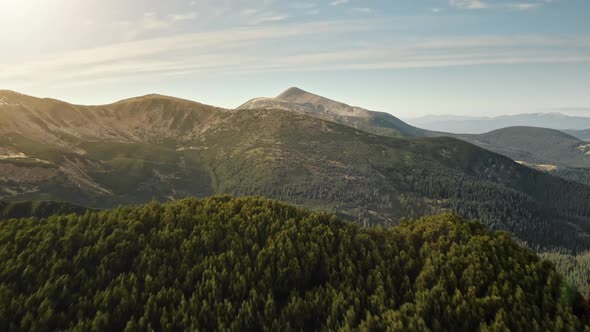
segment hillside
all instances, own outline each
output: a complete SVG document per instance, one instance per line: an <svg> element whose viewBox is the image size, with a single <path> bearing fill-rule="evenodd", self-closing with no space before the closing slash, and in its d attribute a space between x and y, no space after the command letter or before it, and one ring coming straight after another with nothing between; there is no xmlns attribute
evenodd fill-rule
<svg viewBox="0 0 590 332"><path fill-rule="evenodd" d="M564 167L590 167L590 145L572 136L560 131L551 129L531 127L509 127L478 135L463 135L458 137L489 150L505 155L516 161L524 161L533 164L539 164L552 165Z"/></svg>
<svg viewBox="0 0 590 332"><path fill-rule="evenodd" d="M464 116L442 115L431 115L415 118L405 118L407 122L418 127L430 130L444 132L459 134L480 134L508 127L523 126L527 126L563 130L569 133L568 130L584 130L590 128L590 117L574 116L553 112L551 113L531 113L525 114L505 115L494 117L478 117Z"/></svg>
<svg viewBox="0 0 590 332"><path fill-rule="evenodd" d="M465 222L450 214L405 223L387 230L362 228L325 213L312 213L262 198L213 197L205 200L189 199L162 205L154 204L75 216L0 221L0 281L0 329L4 331L27 330L136 331L224 330L275 331L331 330L504 331L581 331L587 321L580 295L564 284L552 265L514 243L507 234L489 232L481 224Z"/></svg>
<svg viewBox="0 0 590 332"><path fill-rule="evenodd" d="M333 211L342 217L364 225L392 225L407 217L416 217L452 210L467 218L480 220L494 229L507 230L533 248L547 250L584 251L590 249L590 207L586 204L590 196L590 188L562 180L517 164L509 159L453 138L399 138L374 135L338 123L327 121L296 112L267 109L229 111L169 97L150 95L103 106L77 106L50 100L21 97L19 109L1 108L9 116L0 118L0 122L19 118L22 108L39 115L39 133L58 138L58 144L32 133L27 137L9 128L22 128L32 121L25 117L19 127L0 126L5 130L0 147L9 152L0 162L0 198L7 201L44 200L66 201L83 206L103 208L148 202L154 198L162 201L193 196L202 197L214 194L261 195L286 201L310 208ZM94 124L61 127L60 123L73 121L65 118L52 119L47 113L60 114L60 109L89 118L101 118ZM128 124L127 130L116 131L102 139L88 129L120 121L119 129Z"/></svg>

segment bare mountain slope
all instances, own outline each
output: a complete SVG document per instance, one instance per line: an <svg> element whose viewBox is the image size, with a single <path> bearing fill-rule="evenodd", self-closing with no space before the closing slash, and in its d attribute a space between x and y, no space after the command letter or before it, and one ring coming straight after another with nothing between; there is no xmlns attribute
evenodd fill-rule
<svg viewBox="0 0 590 332"><path fill-rule="evenodd" d="M375 134L394 137L407 136L431 136L429 132L423 130L409 125L388 113L370 111L359 107L355 107L314 94L295 87L288 89L275 98L255 98L238 107L238 109L275 109L295 111L326 120L336 122Z"/></svg>
<svg viewBox="0 0 590 332"><path fill-rule="evenodd" d="M221 109L186 100L158 95L148 95L143 97L133 98L102 106L87 106L75 105L52 99L42 99L28 96L9 91L0 91L0 99L4 102L0 107L0 135L18 135L34 140L62 147L71 147L81 140L92 140L133 141L137 142L158 141L171 138L187 140L194 139L216 122L225 111Z"/></svg>

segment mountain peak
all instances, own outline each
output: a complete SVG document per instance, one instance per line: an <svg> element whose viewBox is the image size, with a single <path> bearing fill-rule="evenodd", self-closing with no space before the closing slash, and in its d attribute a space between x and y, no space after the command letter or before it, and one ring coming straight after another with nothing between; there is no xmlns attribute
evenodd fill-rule
<svg viewBox="0 0 590 332"><path fill-rule="evenodd" d="M276 97L276 99L292 103L313 105L320 108L324 109L337 108L350 108L352 107L341 102L330 99L304 90L297 87L291 87Z"/></svg>
<svg viewBox="0 0 590 332"><path fill-rule="evenodd" d="M312 96L317 96L297 87L290 87L282 93L276 97L278 99L287 100L287 101L291 99L298 98L305 95Z"/></svg>

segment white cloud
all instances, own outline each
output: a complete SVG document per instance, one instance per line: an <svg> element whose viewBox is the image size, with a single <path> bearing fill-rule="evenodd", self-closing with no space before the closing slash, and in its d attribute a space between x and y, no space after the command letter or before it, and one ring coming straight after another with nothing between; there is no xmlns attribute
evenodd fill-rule
<svg viewBox="0 0 590 332"><path fill-rule="evenodd" d="M483 1L484 0L450 0L449 3L451 7L453 7L461 9L483 9L492 7L488 3Z"/></svg>
<svg viewBox="0 0 590 332"><path fill-rule="evenodd" d="M308 2L296 2L289 5L290 8L301 10L308 10L312 9L317 8L317 4Z"/></svg>
<svg viewBox="0 0 590 332"><path fill-rule="evenodd" d="M350 9L354 12L360 13L367 14L373 13L373 10L371 8L365 7L357 7Z"/></svg>
<svg viewBox="0 0 590 332"><path fill-rule="evenodd" d="M537 8L541 6L543 4L539 3L513 3L508 5L510 8L518 10L528 10Z"/></svg>
<svg viewBox="0 0 590 332"><path fill-rule="evenodd" d="M169 26L170 22L166 20L159 17L157 13L153 12L148 12L144 13L143 17L140 23L142 28L146 30L157 30L166 28Z"/></svg>
<svg viewBox="0 0 590 332"><path fill-rule="evenodd" d="M260 10L258 9L248 8L250 9L245 9L241 11L241 15L245 16L249 16L254 15L260 12Z"/></svg>
<svg viewBox="0 0 590 332"><path fill-rule="evenodd" d="M349 0L334 0L330 2L330 5L333 6L337 6L349 3L351 1Z"/></svg>
<svg viewBox="0 0 590 332"><path fill-rule="evenodd" d="M134 39L147 33L151 33L155 31L163 30L167 29L176 24L186 21L190 21L197 18L197 13L195 12L172 14L163 17L156 12L145 12L140 19L134 22L132 21L127 21L115 22L113 25L125 35L127 40Z"/></svg>
<svg viewBox="0 0 590 332"><path fill-rule="evenodd" d="M527 2L518 2L514 1L510 2L504 1L499 1L493 2L489 0L449 0L449 5L454 8L461 9L479 10L482 9L495 9L504 8L518 10L527 10L534 9L546 4L553 2L553 0L530 0Z"/></svg>
<svg viewBox="0 0 590 332"><path fill-rule="evenodd" d="M271 14L269 15L263 15L257 18L256 18L252 21L250 23L255 25L270 22L276 22L283 21L289 18L289 15L281 14Z"/></svg>
<svg viewBox="0 0 590 332"><path fill-rule="evenodd" d="M197 18L197 13L195 12L187 12L189 13L173 14L169 15L170 20L174 22L184 21L188 21L193 20Z"/></svg>

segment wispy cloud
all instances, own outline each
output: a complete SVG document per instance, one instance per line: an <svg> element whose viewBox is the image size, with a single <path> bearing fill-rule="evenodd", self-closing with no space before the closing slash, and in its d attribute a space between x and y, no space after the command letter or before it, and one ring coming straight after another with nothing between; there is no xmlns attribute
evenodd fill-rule
<svg viewBox="0 0 590 332"><path fill-rule="evenodd" d="M349 3L351 1L349 0L334 0L330 2L330 5L333 6L337 6Z"/></svg>
<svg viewBox="0 0 590 332"><path fill-rule="evenodd" d="M103 75L115 75L124 72L123 67L129 68L131 63L141 63L158 64L163 70L162 63L174 64L175 69L180 69L184 66L195 67L190 63L197 62L198 58L207 54L218 54L211 58L222 63L224 58L228 58L228 54L238 54L252 46L258 46L262 49L277 40L286 40L297 37L321 34L341 33L347 31L364 30L368 28L353 21L335 21L298 24L285 24L271 28L267 26L235 28L211 32L186 34L114 44L106 46L56 54L37 56L13 63L4 63L0 65L0 76L7 79L11 78L27 80L42 76L57 78L68 74L77 75L84 72L90 68L117 68L117 70L104 70ZM281 20L284 17L269 17L268 21ZM213 62L202 62L208 64L211 68L215 67Z"/></svg>
<svg viewBox="0 0 590 332"><path fill-rule="evenodd" d="M354 7L356 8L352 8L351 11L364 14L369 14L373 13L373 10L371 8L365 7Z"/></svg>
<svg viewBox="0 0 590 332"><path fill-rule="evenodd" d="M140 24L143 29L150 30L154 30L163 29L168 27L170 23L168 20L160 18L157 13L153 12L148 12L144 13L143 18L140 22Z"/></svg>
<svg viewBox="0 0 590 332"><path fill-rule="evenodd" d="M260 9L249 8L241 11L241 17L247 25L260 25L265 23L280 22L287 20L290 16L288 14L278 13L273 11L269 11Z"/></svg>
<svg viewBox="0 0 590 332"><path fill-rule="evenodd" d="M509 4L508 7L513 9L520 10L528 10L537 8L541 6L543 4L541 3L511 3L513 4Z"/></svg>
<svg viewBox="0 0 590 332"><path fill-rule="evenodd" d="M187 13L174 14L168 15L172 22L187 21L193 20L197 18L197 13L195 12L189 12Z"/></svg>
<svg viewBox="0 0 590 332"><path fill-rule="evenodd" d="M152 12L146 12L137 20L133 21L129 20L125 21L118 21L111 24L116 30L121 31L121 37L125 40L133 40L152 33L165 30L170 28L177 24L194 20L198 17L197 12L176 13L167 15L161 15L157 12L150 11Z"/></svg>
<svg viewBox="0 0 590 332"><path fill-rule="evenodd" d="M296 10L303 11L305 14L310 15L317 15L321 12L319 8L317 3L307 2L295 2L291 4L290 3L289 7Z"/></svg>
<svg viewBox="0 0 590 332"><path fill-rule="evenodd" d="M486 2L482 0L450 0L449 3L451 7L453 7L461 9L482 9L488 8L492 7Z"/></svg>
<svg viewBox="0 0 590 332"><path fill-rule="evenodd" d="M491 36L424 38L416 40L398 39L377 43L352 43L328 49L302 46L295 51L275 46L288 45L303 38L309 42L318 36L329 39L342 33L371 32L376 21L358 20L353 21L335 21L277 25L270 29L266 26L255 26L202 33L179 35L110 45L102 47L51 55L45 55L0 66L0 77L7 80L23 82L56 81L80 81L148 75L189 75L197 72L236 73L245 72L351 70L417 68L497 64L590 62L590 36L570 38L554 38L539 36Z"/></svg>
<svg viewBox="0 0 590 332"><path fill-rule="evenodd" d="M454 8L461 9L473 10L492 9L500 9L527 10L534 9L540 7L545 4L551 3L553 0L529 0L528 2L516 1L509 1L497 0L493 2L490 0L449 0L449 5Z"/></svg>
<svg viewBox="0 0 590 332"><path fill-rule="evenodd" d="M255 25L271 22L278 22L286 20L289 18L289 15L284 14L266 13L268 14L261 15L255 18L249 22L250 24Z"/></svg>

